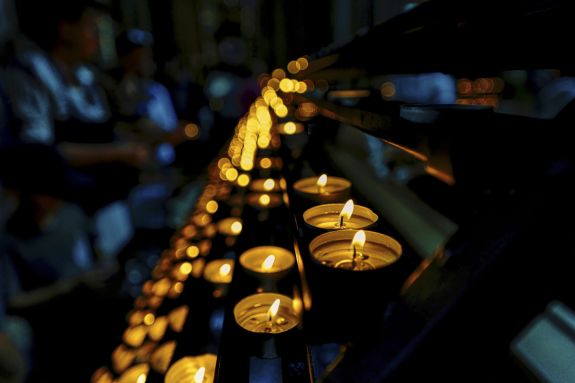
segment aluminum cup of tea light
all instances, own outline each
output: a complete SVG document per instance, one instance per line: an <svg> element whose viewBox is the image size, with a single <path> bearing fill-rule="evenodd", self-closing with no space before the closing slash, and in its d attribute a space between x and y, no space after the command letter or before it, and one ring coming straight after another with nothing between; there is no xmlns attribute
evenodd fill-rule
<svg viewBox="0 0 575 383"><path fill-rule="evenodd" d="M293 188L297 196L316 203L324 203L345 202L349 197L351 186L351 182L345 178L330 176L323 174L318 177L309 177L298 180L293 184Z"/></svg>
<svg viewBox="0 0 575 383"><path fill-rule="evenodd" d="M366 207L354 204L352 200L348 200L345 204L341 203L335 204L324 204L315 206L308 209L303 213L304 222L310 227L324 231L332 230L357 229L364 229L375 225L379 217L370 209Z"/></svg>
<svg viewBox="0 0 575 383"><path fill-rule="evenodd" d="M287 275L295 263L295 255L288 250L284 248L273 246L259 246L250 249L242 253L239 258L240 264L247 274L252 276L258 279L264 291L272 291L276 289L276 283Z"/></svg>

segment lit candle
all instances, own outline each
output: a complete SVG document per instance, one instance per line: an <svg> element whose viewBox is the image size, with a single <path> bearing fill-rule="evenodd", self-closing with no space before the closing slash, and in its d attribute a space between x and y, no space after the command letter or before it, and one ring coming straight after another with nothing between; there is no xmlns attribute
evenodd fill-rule
<svg viewBox="0 0 575 383"><path fill-rule="evenodd" d="M337 231L333 231L322 234L311 241L309 248L313 259L319 263L328 267L358 271L372 270L382 268L391 264L398 260L402 253L401 245L394 239L386 235L370 231L342 230Z"/></svg>
<svg viewBox="0 0 575 383"><path fill-rule="evenodd" d="M275 283L287 275L295 263L295 256L288 250L280 247L270 246L258 246L250 249L241 254L239 260L241 266L245 269L247 273L259 279L264 290L275 290Z"/></svg>
<svg viewBox="0 0 575 383"><path fill-rule="evenodd" d="M284 295L272 293L262 293L248 296L237 303L234 309L234 317L237 324L241 327L248 331L256 333L273 334L286 332L299 324L300 318L293 309L293 304L292 299Z"/></svg>
<svg viewBox="0 0 575 383"><path fill-rule="evenodd" d="M299 195L307 199L317 202L342 202L348 199L351 186L351 182L343 178L330 176L330 177L324 174L319 177L309 177L298 180L293 185L295 192Z"/></svg>
<svg viewBox="0 0 575 383"><path fill-rule="evenodd" d="M207 264L204 270L204 278L209 282L213 283L217 288L214 292L214 297L221 297L227 295L228 286L232 280L232 278L234 267L234 259L216 259Z"/></svg>
<svg viewBox="0 0 575 383"><path fill-rule="evenodd" d="M130 368L121 374L117 381L119 383L145 383L149 370L149 365L146 363L141 363Z"/></svg>
<svg viewBox="0 0 575 383"><path fill-rule="evenodd" d="M369 208L358 205L354 205L351 199L345 204L324 204L315 206L305 211L303 215L304 222L313 227L326 230L349 229L360 229L369 227L377 222L378 216Z"/></svg>
<svg viewBox="0 0 575 383"><path fill-rule="evenodd" d="M248 204L253 207L257 209L267 209L274 208L281 205L282 201L281 197L276 193L249 193L246 198Z"/></svg>
<svg viewBox="0 0 575 383"><path fill-rule="evenodd" d="M229 217L231 218L224 218L218 222L218 230L220 234L230 236L238 236L241 232L243 228L241 219L235 218Z"/></svg>
<svg viewBox="0 0 575 383"><path fill-rule="evenodd" d="M304 132L304 128L303 124L290 121L288 122L287 122L276 125L276 129L279 134L284 135L292 135Z"/></svg>
<svg viewBox="0 0 575 383"><path fill-rule="evenodd" d="M233 259L219 259L211 261L207 264L204 270L204 278L208 281L217 285L224 284L228 284L231 282L233 273L234 261Z"/></svg>
<svg viewBox="0 0 575 383"><path fill-rule="evenodd" d="M188 356L181 358L172 365L167 372L165 378L165 383L179 383L183 382L204 383L210 383L214 380L217 357L213 354L205 354L192 357Z"/></svg>
<svg viewBox="0 0 575 383"><path fill-rule="evenodd" d="M250 183L249 188L251 191L260 192L266 193L274 191L280 191L280 186L278 181L271 178L266 179L255 179Z"/></svg>

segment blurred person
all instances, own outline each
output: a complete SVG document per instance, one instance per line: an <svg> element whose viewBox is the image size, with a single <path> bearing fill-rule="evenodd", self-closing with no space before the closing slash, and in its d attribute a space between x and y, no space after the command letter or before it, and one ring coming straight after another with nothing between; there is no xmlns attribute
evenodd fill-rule
<svg viewBox="0 0 575 383"><path fill-rule="evenodd" d="M170 164L175 159L174 147L188 139L197 137L189 137L185 132L185 121L180 121L175 109L170 93L164 85L153 78L156 68L153 56L153 37L149 31L133 28L121 33L116 40L117 53L120 64L118 68L112 72L115 82L111 91L114 111L119 119L128 123L122 126L133 133L141 135L157 145L156 150L156 157L162 164Z"/></svg>
<svg viewBox="0 0 575 383"><path fill-rule="evenodd" d="M42 143L55 146L70 163L90 176L93 186L77 197L79 203L91 213L111 202L125 198L131 188L138 183L139 169L149 161L149 146L139 140L121 141L115 135L109 107L103 91L97 82L97 73L90 64L98 52L97 20L102 9L96 2L85 0L58 0L50 2L30 1L19 3L22 28L42 49L30 44L21 46L14 59L7 67L4 78L5 90L10 101L14 121L12 135L16 141Z"/></svg>

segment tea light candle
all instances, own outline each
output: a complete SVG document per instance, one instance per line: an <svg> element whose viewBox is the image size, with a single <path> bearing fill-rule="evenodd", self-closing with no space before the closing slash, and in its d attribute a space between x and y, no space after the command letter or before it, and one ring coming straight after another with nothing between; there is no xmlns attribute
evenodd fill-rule
<svg viewBox="0 0 575 383"><path fill-rule="evenodd" d="M230 236L238 236L241 232L243 228L241 219L237 218L230 217L223 219L218 222L218 232L223 235Z"/></svg>
<svg viewBox="0 0 575 383"><path fill-rule="evenodd" d="M187 356L180 359L171 366L168 370L165 377L165 383L178 383L182 382L201 383L210 383L214 381L216 363L217 359L216 355L212 354L204 354L196 356Z"/></svg>
<svg viewBox="0 0 575 383"><path fill-rule="evenodd" d="M290 121L289 122L281 123L276 125L276 129L279 134L284 135L292 135L301 133L305 130L303 124Z"/></svg>
<svg viewBox="0 0 575 383"><path fill-rule="evenodd" d="M282 294L268 293L261 293L248 296L237 303L233 310L235 320L238 325L246 330L254 333L273 334L286 332L299 324L300 319L292 307L293 303L292 299Z"/></svg>
<svg viewBox="0 0 575 383"><path fill-rule="evenodd" d="M218 259L212 261L208 263L204 269L204 278L208 281L215 284L228 284L231 282L233 273L234 261L233 259Z"/></svg>
<svg viewBox="0 0 575 383"><path fill-rule="evenodd" d="M378 216L369 208L353 204L353 200L349 200L344 204L324 204L312 207L304 212L303 217L304 221L309 225L316 228L327 230L350 229L360 229L368 227L374 224L378 220Z"/></svg>
<svg viewBox="0 0 575 383"><path fill-rule="evenodd" d="M398 260L402 253L402 247L396 240L386 235L370 231L356 230L339 230L325 233L320 235L311 241L309 247L312 258L319 263L328 267L358 271L372 270L382 268L391 264Z"/></svg>
<svg viewBox="0 0 575 383"><path fill-rule="evenodd" d="M253 207L257 209L267 209L274 208L281 205L282 201L281 197L276 193L249 193L246 198L248 204Z"/></svg>
<svg viewBox="0 0 575 383"><path fill-rule="evenodd" d="M273 290L275 282L279 280L285 276L293 266L295 262L295 256L288 250L280 247L270 246L258 246L250 249L241 254L239 260L242 267L250 274L259 279L263 286L264 290Z"/></svg>
<svg viewBox="0 0 575 383"><path fill-rule="evenodd" d="M149 370L149 365L146 363L142 363L132 367L127 370L118 378L117 383L132 383L134 382L139 383L146 383L147 377Z"/></svg>
<svg viewBox="0 0 575 383"><path fill-rule="evenodd" d="M313 201L318 202L338 202L346 200L348 198L351 186L351 182L344 178L328 176L324 174L319 177L309 177L298 180L294 183L293 187L297 194Z"/></svg>
<svg viewBox="0 0 575 383"><path fill-rule="evenodd" d="M276 192L280 190L280 186L279 181L272 178L265 179L255 179L250 183L249 188L252 191L266 193L272 192Z"/></svg>

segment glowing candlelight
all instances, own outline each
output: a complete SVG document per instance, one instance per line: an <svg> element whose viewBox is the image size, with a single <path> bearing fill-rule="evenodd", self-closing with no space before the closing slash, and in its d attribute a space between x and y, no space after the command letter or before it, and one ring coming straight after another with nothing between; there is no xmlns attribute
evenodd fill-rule
<svg viewBox="0 0 575 383"><path fill-rule="evenodd" d="M217 361L217 356L213 354L201 354L203 355L191 356L185 356L173 363L166 373L164 381L166 383L179 383L183 382L204 383L210 383L214 381L216 361Z"/></svg>
<svg viewBox="0 0 575 383"><path fill-rule="evenodd" d="M231 231L233 234L237 234L241 233L243 227L241 222L237 221L235 222L233 222L230 227Z"/></svg>
<svg viewBox="0 0 575 383"><path fill-rule="evenodd" d="M272 334L285 332L296 326L300 320L299 316L294 311L292 307L292 299L284 295L272 293L261 293L248 296L237 303L234 309L234 317L238 325L250 332Z"/></svg>
<svg viewBox="0 0 575 383"><path fill-rule="evenodd" d="M279 298L274 300L267 313L269 330L270 332L273 325L273 321L277 314L280 306L280 300Z"/></svg>
<svg viewBox="0 0 575 383"><path fill-rule="evenodd" d="M273 179L269 178L264 181L263 186L264 190L269 191L273 190L275 186L275 182Z"/></svg>
<svg viewBox="0 0 575 383"><path fill-rule="evenodd" d="M350 198L345 204L340 213L339 218L339 227L342 228L344 227L344 220L349 221L350 220L353 213L354 208L354 204L352 200Z"/></svg>
<svg viewBox="0 0 575 383"><path fill-rule="evenodd" d="M140 374L137 379L137 383L145 383L146 379L146 374Z"/></svg>
<svg viewBox="0 0 575 383"><path fill-rule="evenodd" d="M218 272L221 277L224 278L230 274L231 270L231 265L229 264L224 264L219 268Z"/></svg>
<svg viewBox="0 0 575 383"><path fill-rule="evenodd" d="M316 184L318 191L318 193L322 194L325 193L325 187L327 183L327 175L325 174L323 174L317 179Z"/></svg>
<svg viewBox="0 0 575 383"><path fill-rule="evenodd" d="M197 371L194 376L194 383L202 383L204 379L205 371L205 367L201 366Z"/></svg>
<svg viewBox="0 0 575 383"><path fill-rule="evenodd" d="M318 177L315 176L303 178L298 180L293 184L293 188L297 195L309 200L323 203L344 202L348 200L351 187L351 182L344 178L332 176L328 176L324 174Z"/></svg>
<svg viewBox="0 0 575 383"><path fill-rule="evenodd" d="M356 259L359 258L360 262L363 257L363 253L362 255L364 245L366 240L366 236L364 231L363 230L359 230L354 236L352 240L352 245L351 245L353 250L352 255L352 269L355 269L356 263Z"/></svg>
<svg viewBox="0 0 575 383"><path fill-rule="evenodd" d="M383 234L371 231L338 230L328 232L315 237L309 244L310 253L313 259L325 267L344 269L356 271L362 271L373 270L383 268L397 261L400 257L402 253L402 246L393 238Z"/></svg>
<svg viewBox="0 0 575 383"><path fill-rule="evenodd" d="M284 126L284 132L289 135L291 135L295 133L296 131L296 125L292 122L286 122Z"/></svg>
<svg viewBox="0 0 575 383"><path fill-rule="evenodd" d="M259 196L258 202L264 207L269 205L271 200L269 195L267 194L263 194Z"/></svg>
<svg viewBox="0 0 575 383"><path fill-rule="evenodd" d="M229 217L230 218L225 218L219 221L217 225L219 233L228 236L238 236L241 232L243 228L242 222L239 218Z"/></svg>
<svg viewBox="0 0 575 383"><path fill-rule="evenodd" d="M208 263L204 269L203 274L204 278L208 281L214 284L221 291L222 297L227 291L227 286L232 280L234 265L234 259L216 259Z"/></svg>
<svg viewBox="0 0 575 383"><path fill-rule="evenodd" d="M284 248L272 246L260 246L249 249L240 255L239 262L248 275L251 275L259 280L264 291L274 291L276 288L275 284L289 273L295 262L295 257L291 252Z"/></svg>

